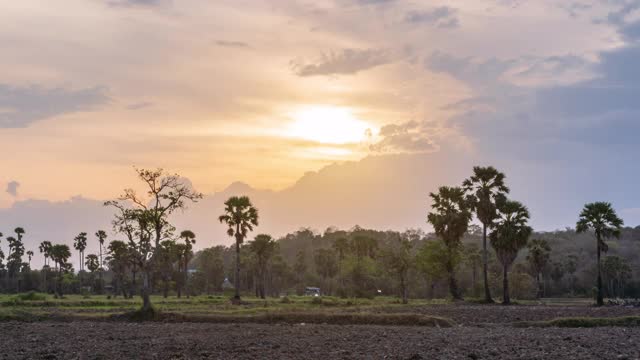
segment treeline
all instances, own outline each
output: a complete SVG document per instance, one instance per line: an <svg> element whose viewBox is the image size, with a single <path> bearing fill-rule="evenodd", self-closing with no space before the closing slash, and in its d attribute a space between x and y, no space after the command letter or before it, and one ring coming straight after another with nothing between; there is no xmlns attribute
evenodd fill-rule
<svg viewBox="0 0 640 360"><path fill-rule="evenodd" d="M321 287L323 294L341 296L375 296L379 289L383 295L402 296L402 280L407 284L408 298L443 298L449 296L448 280L442 257L446 250L436 235L414 230L402 232L367 230L356 226L349 230L327 229L323 234L304 228L277 240L265 271L267 295L303 294L305 286ZM594 297L594 280L596 276L595 249L592 235L576 233L573 228L554 232L532 233L531 247L525 248L515 261L510 275L513 297L523 299L534 299L537 295L545 297ZM606 297L640 297L640 283L637 275L640 268L640 260L636 255L640 249L640 227L624 228L619 240L611 241L609 251L603 259L603 277ZM234 282L234 246L217 246L197 252L190 266L197 272L193 275L198 284L194 289L199 293L217 294L221 292L224 278ZM483 294L481 274L482 260L481 248L482 230L473 224L463 238L458 263L457 275L460 290L465 297L481 298ZM250 246L241 246L241 276L242 292L255 295L261 274ZM489 249L489 280L492 293L502 294L502 267L493 249ZM398 239L408 239L408 247L403 249ZM538 239L550 247L540 252ZM407 276L401 279L403 266L406 258ZM363 242L371 251L356 250ZM540 277L540 295L536 284ZM211 262L217 265L206 268Z"/></svg>
<svg viewBox="0 0 640 360"><path fill-rule="evenodd" d="M65 293L104 294L129 297L142 295L145 310L151 308L149 294L177 295L216 294L234 291L233 301L239 304L241 293L262 297L304 293L306 287L320 287L323 294L347 297L372 297L378 295L396 295L405 303L410 298L475 298L490 302L493 294L501 294L504 303L510 303L510 295L520 299L555 296L596 297L601 305L603 297L639 297L640 285L637 275L640 263L636 255L640 246L640 227L626 229L609 203L588 203L577 218L576 228L536 234L528 225L529 213L526 206L509 198L504 174L492 167L474 167L472 175L459 186L443 186L432 194L431 212L424 215L435 231L427 234L420 230L408 230L403 232L367 230L357 226L349 230L330 228L321 233L303 229L278 239L258 232L259 214L248 197L230 197L218 220L228 226L227 235L236 240L233 245L207 248L194 254L195 234L188 230L178 232L168 220L170 214L202 198L177 176L165 173L161 170L136 170L148 190L143 197L128 189L116 200L104 203L115 210L113 229L120 239L108 242L106 231L99 230L93 238L82 232L73 240L78 259L78 272L69 263L73 252L67 245L42 242L38 249L45 261L42 269L31 270L32 251L25 251L23 227L6 238L6 257L0 246L0 287L3 292L46 291L60 296ZM99 253L85 255L88 241L98 242ZM474 218L482 225L472 224Z"/></svg>

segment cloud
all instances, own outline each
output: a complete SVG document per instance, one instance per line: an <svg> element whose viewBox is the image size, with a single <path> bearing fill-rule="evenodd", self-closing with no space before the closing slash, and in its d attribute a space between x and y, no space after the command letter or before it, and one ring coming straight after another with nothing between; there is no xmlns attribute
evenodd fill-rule
<svg viewBox="0 0 640 360"><path fill-rule="evenodd" d="M7 185L6 192L12 196L13 197L17 197L18 195L18 188L20 187L20 183L14 180L15 181L10 181Z"/></svg>
<svg viewBox="0 0 640 360"><path fill-rule="evenodd" d="M215 44L222 47L241 48L246 48L250 47L248 43L239 41L238 41L216 40Z"/></svg>
<svg viewBox="0 0 640 360"><path fill-rule="evenodd" d="M142 102L134 103L126 106L127 109L130 110L137 110L153 106L153 104L152 102L144 101Z"/></svg>
<svg viewBox="0 0 640 360"><path fill-rule="evenodd" d="M455 28L459 26L459 20L456 15L457 10L446 6L438 7L430 10L422 11L411 11L406 14L404 19L406 23L417 24L425 24L433 26L437 28Z"/></svg>
<svg viewBox="0 0 640 360"><path fill-rule="evenodd" d="M302 77L308 76L329 75L336 75L355 74L361 71L390 63L393 61L389 51L378 49L343 49L343 50L322 54L320 59L316 62L309 63L298 60L291 61L290 66L295 74Z"/></svg>
<svg viewBox="0 0 640 360"><path fill-rule="evenodd" d="M26 127L35 122L57 116L72 113L92 110L111 101L106 93L107 89L103 87L95 87L76 90L63 88L47 88L36 85L24 87L17 87L5 84L0 84L0 128L21 128Z"/></svg>
<svg viewBox="0 0 640 360"><path fill-rule="evenodd" d="M469 57L457 57L443 52L435 52L425 60L425 66L432 71L444 73L470 85L476 89L502 89L515 86L526 87L546 87L576 83L595 76L593 70L594 64L583 57L571 54L545 57L531 56L524 56L516 58L500 59L496 58L484 59Z"/></svg>
<svg viewBox="0 0 640 360"><path fill-rule="evenodd" d="M171 3L171 0L108 0L107 3L109 6L116 7L148 7L161 6L166 5Z"/></svg>
<svg viewBox="0 0 640 360"><path fill-rule="evenodd" d="M370 151L378 153L423 153L437 150L437 146L432 142L427 133L427 128L422 124L416 121L411 121L400 124L391 124L383 126L379 133L380 140L370 145Z"/></svg>

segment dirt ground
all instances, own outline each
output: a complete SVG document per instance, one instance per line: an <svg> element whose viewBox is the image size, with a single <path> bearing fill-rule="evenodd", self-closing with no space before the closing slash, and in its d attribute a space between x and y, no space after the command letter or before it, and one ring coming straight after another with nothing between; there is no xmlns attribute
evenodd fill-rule
<svg viewBox="0 0 640 360"><path fill-rule="evenodd" d="M513 320L540 320L555 317L557 310L561 316L605 316L638 315L639 310L627 308L585 308L568 309L544 307L443 306L425 309L425 313L444 316L448 313L459 325L452 328L377 326L350 326L302 324L290 325L165 323L76 322L66 323L45 322L29 323L8 322L0 323L0 359L352 359L356 358L369 359L640 359L640 328L611 327L584 329L550 328L513 328L509 322Z"/></svg>

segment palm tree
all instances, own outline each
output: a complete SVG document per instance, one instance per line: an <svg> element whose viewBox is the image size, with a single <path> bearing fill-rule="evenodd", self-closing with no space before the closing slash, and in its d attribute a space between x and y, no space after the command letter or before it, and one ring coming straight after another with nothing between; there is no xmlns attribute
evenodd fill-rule
<svg viewBox="0 0 640 360"><path fill-rule="evenodd" d="M90 273L90 278L91 288L94 289L95 285L95 272L100 269L100 265L98 256L94 254L90 254L86 256L85 261L86 266Z"/></svg>
<svg viewBox="0 0 640 360"><path fill-rule="evenodd" d="M104 286L103 281L104 283L103 276L104 269L103 254L103 250L105 242L107 238L107 234L104 230L100 230L95 233L95 235L98 239L99 243L99 269L98 267L99 275L99 292L101 293L103 290Z"/></svg>
<svg viewBox="0 0 640 360"><path fill-rule="evenodd" d="M600 306L604 305L603 296L601 261L601 252L608 252L608 246L605 240L612 237L619 238L623 224L623 220L619 218L617 214L610 203L606 202L593 202L585 205L579 217L576 227L576 232L581 233L592 230L595 234L597 245L597 305Z"/></svg>
<svg viewBox="0 0 640 360"><path fill-rule="evenodd" d="M31 260L34 254L35 253L31 250L27 251L26 253L28 257L28 259L29 269L31 265Z"/></svg>
<svg viewBox="0 0 640 360"><path fill-rule="evenodd" d="M7 240L9 248L9 252L7 256L7 281L11 278L16 278L16 291L19 292L20 290L20 270L23 264L22 257L25 252L24 244L22 240L25 233L24 229L20 227L16 227L14 231L16 233L17 239L13 237L7 237L6 241Z"/></svg>
<svg viewBox="0 0 640 360"><path fill-rule="evenodd" d="M47 283L47 275L49 263L48 262L51 255L51 253L52 243L48 241L44 241L40 243L39 248L39 252L43 254L44 258L44 263L42 271L43 275L43 286L45 294L48 290Z"/></svg>
<svg viewBox="0 0 640 360"><path fill-rule="evenodd" d="M90 254L86 256L85 263L87 267L87 268L92 274L99 269L99 257L94 254Z"/></svg>
<svg viewBox="0 0 640 360"><path fill-rule="evenodd" d="M55 290L56 296L61 297L62 295L62 290L61 286L62 282L62 275L64 271L68 271L70 267L68 260L71 255L70 250L68 246L64 244L56 244L51 247L51 258L54 262L56 266L57 274L58 274L56 284Z"/></svg>
<svg viewBox="0 0 640 360"><path fill-rule="evenodd" d="M180 238L184 240L185 244L184 252L182 258L183 256L183 269L179 270L183 272L183 282L186 288L188 281L188 267L191 255L193 254L193 246L196 242L196 237L195 233L190 230L183 230L180 234ZM187 297L189 297L189 293L187 290Z"/></svg>
<svg viewBox="0 0 640 360"><path fill-rule="evenodd" d="M79 253L79 271L84 271L84 250L86 249L87 243L87 233L82 231L79 235L74 238L74 247Z"/></svg>
<svg viewBox="0 0 640 360"><path fill-rule="evenodd" d="M550 259L550 255L551 249L548 242L543 239L533 239L528 243L529 254L527 255L527 259L533 270L536 275L536 280L538 289L537 294L537 298L541 298L544 292L542 284L541 279L542 272L545 267Z"/></svg>
<svg viewBox="0 0 640 360"><path fill-rule="evenodd" d="M228 199L225 203L224 215L219 216L219 221L228 225L227 234L231 237L235 237L236 247L235 292L233 303L240 303L240 246L248 234L248 232L253 230L254 226L258 226L258 210L252 204L250 200L247 196L239 197L235 196Z"/></svg>
<svg viewBox="0 0 640 360"><path fill-rule="evenodd" d="M428 222L432 224L435 232L443 241L447 249L447 253L445 263L445 267L449 275L449 289L453 298L457 300L463 300L457 285L455 275L456 269L459 262L461 239L466 232L472 217L472 204L470 199L465 195L465 191L459 187L450 187L444 186L439 188L438 193L430 193L430 197L433 199L432 212L428 214Z"/></svg>
<svg viewBox="0 0 640 360"><path fill-rule="evenodd" d="M95 233L95 235L99 241L99 268L102 269L103 263L103 250L104 244L107 238L107 234L104 230L100 230Z"/></svg>
<svg viewBox="0 0 640 360"><path fill-rule="evenodd" d="M478 219L483 225L483 275L484 283L485 301L493 304L493 300L491 296L488 278L488 261L487 238L487 230L497 217L497 205L504 200L509 192L509 188L505 184L505 175L493 167L481 167L477 166L473 168L473 176L463 181L463 186L466 191L473 195L475 213Z"/></svg>
<svg viewBox="0 0 640 360"><path fill-rule="evenodd" d="M503 304L510 304L508 276L508 270L515 260L520 250L526 246L529 237L533 231L531 227L527 225L530 217L528 209L519 202L507 200L498 206L498 218L494 226L494 230L490 234L490 242L496 253L498 259L501 263L503 267Z"/></svg>
<svg viewBox="0 0 640 360"><path fill-rule="evenodd" d="M255 256L258 282L257 288L260 298L265 299L266 295L265 286L267 270L268 265L271 258L277 250L277 244L270 235L261 234L256 236L254 240L248 244L249 251Z"/></svg>

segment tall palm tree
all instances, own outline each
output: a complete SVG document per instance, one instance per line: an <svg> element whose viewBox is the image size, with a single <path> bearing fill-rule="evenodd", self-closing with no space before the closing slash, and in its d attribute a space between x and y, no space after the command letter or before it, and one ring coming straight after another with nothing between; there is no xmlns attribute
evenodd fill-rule
<svg viewBox="0 0 640 360"><path fill-rule="evenodd" d="M98 261L99 267L98 266L99 276L99 290L100 294L103 290L104 286L103 274L104 272L103 251L104 245L107 238L107 234L104 230L100 230L95 233L95 235L98 239L99 243L99 257Z"/></svg>
<svg viewBox="0 0 640 360"><path fill-rule="evenodd" d="M551 249L547 240L541 239L533 239L528 243L528 248L529 252L527 256L527 260L531 266L533 271L536 275L536 279L538 291L537 292L537 298L542 297L544 290L542 284L541 278L542 272L545 267L550 259L550 255Z"/></svg>
<svg viewBox="0 0 640 360"><path fill-rule="evenodd" d="M100 230L95 233L95 235L98 239L99 243L99 269L102 269L103 263L103 249L105 242L107 238L107 234L104 230Z"/></svg>
<svg viewBox="0 0 640 360"><path fill-rule="evenodd" d="M612 237L619 238L623 224L623 220L619 218L617 214L610 203L606 202L593 202L585 205L579 217L576 227L576 232L581 233L589 231L593 231L595 235L597 244L597 305L600 306L604 305L603 296L601 261L601 252L608 252L608 246L605 240Z"/></svg>
<svg viewBox="0 0 640 360"><path fill-rule="evenodd" d="M258 210L252 204L248 196L243 196L239 197L233 196L225 202L224 214L218 217L221 223L226 223L228 227L227 234L231 237L235 237L236 247L235 292L233 303L240 303L240 247L249 232L253 230L254 226L258 226Z"/></svg>
<svg viewBox="0 0 640 360"><path fill-rule="evenodd" d="M451 296L457 300L462 300L462 296L459 291L455 274L460 255L461 239L466 232L472 217L472 201L465 195L465 191L459 187L450 187L444 186L439 188L438 193L430 193L430 196L433 200L432 211L428 215L428 222L432 224L434 231L442 240L446 246L447 250L447 254L445 262L445 267L449 275L449 288Z"/></svg>
<svg viewBox="0 0 640 360"><path fill-rule="evenodd" d="M503 267L503 304L510 304L508 276L508 270L515 260L519 251L527 245L527 241L533 230L527 223L530 217L528 209L522 204L516 201L507 200L498 206L498 218L494 226L494 230L490 233L490 242L496 253L498 259L501 263Z"/></svg>
<svg viewBox="0 0 640 360"><path fill-rule="evenodd" d="M270 235L262 234L256 236L254 240L247 245L250 251L254 256L256 261L258 284L257 288L260 298L265 299L266 297L265 285L268 265L271 258L275 253L277 248L277 244Z"/></svg>
<svg viewBox="0 0 640 360"><path fill-rule="evenodd" d="M190 230L183 230L180 234L180 238L184 240L185 243L184 252L182 255L183 259L183 269L179 270L183 272L183 282L186 289L188 280L188 267L191 255L193 254L193 246L196 242L196 237L195 233ZM189 292L185 289L187 293L187 297L189 297Z"/></svg>
<svg viewBox="0 0 640 360"><path fill-rule="evenodd" d="M87 244L87 233L82 231L79 235L74 238L74 247L79 253L79 271L84 271L84 252L86 248Z"/></svg>
<svg viewBox="0 0 640 360"><path fill-rule="evenodd" d="M44 263L42 271L43 275L43 283L44 293L48 292L47 279L47 275L49 263L49 259L51 255L51 253L52 243L48 241L44 241L40 243L39 248L39 252L43 254L44 258Z"/></svg>
<svg viewBox="0 0 640 360"><path fill-rule="evenodd" d="M491 296L488 278L488 261L487 238L487 231L493 222L497 217L497 207L500 202L505 200L506 196L509 192L509 188L505 184L505 175L493 167L481 167L477 166L473 168L473 176L463 181L463 186L466 191L473 196L475 213L478 219L483 225L483 275L484 283L485 301L489 303L494 303Z"/></svg>

